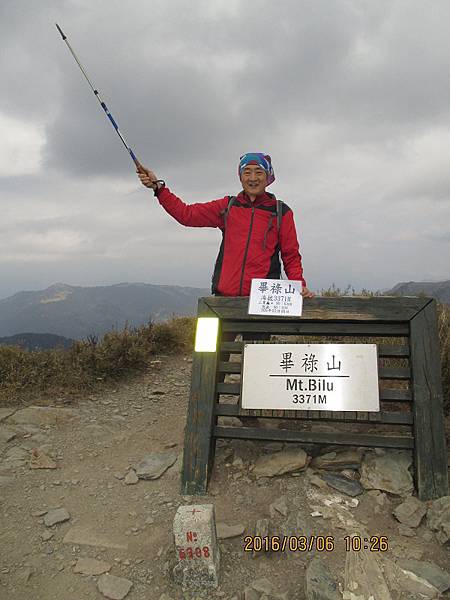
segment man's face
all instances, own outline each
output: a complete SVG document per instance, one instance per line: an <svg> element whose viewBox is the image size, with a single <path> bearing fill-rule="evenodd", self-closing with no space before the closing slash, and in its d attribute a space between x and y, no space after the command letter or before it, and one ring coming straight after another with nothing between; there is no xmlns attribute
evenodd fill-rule
<svg viewBox="0 0 450 600"><path fill-rule="evenodd" d="M242 171L240 176L243 188L247 195L254 197L264 192L267 185L267 181L268 179L267 174L261 166L257 165L246 165Z"/></svg>

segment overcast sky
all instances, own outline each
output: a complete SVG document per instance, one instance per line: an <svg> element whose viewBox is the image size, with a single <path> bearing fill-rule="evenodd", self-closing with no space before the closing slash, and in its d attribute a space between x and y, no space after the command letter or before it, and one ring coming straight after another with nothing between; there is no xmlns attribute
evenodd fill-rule
<svg viewBox="0 0 450 600"><path fill-rule="evenodd" d="M240 154L258 150L271 154L277 180L268 189L293 208L307 283L312 290L351 284L356 288L386 289L401 281L434 281L450 279L450 1L274 0L167 0L159 1L17 0L0 3L1 75L0 114L0 299L22 290L42 289L57 281L80 286L107 285L126 281L208 287L221 238L220 230L184 228L169 216L136 177L133 164L53 24L57 21L141 162L154 170L187 203L206 201L241 191L236 171Z"/></svg>

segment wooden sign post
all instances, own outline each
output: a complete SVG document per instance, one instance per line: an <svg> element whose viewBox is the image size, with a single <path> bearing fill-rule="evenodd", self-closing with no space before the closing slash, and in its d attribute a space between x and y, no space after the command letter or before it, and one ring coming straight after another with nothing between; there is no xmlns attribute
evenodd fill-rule
<svg viewBox="0 0 450 600"><path fill-rule="evenodd" d="M254 439L328 445L335 444L357 446L409 449L414 453L415 483L420 500L435 499L449 494L438 335L436 301L429 298L403 297L350 297L309 299L304 303L302 317L279 317L248 314L248 297L207 297L199 299L198 316L218 319L217 347L194 353L189 406L185 434L184 459L182 475L182 495L205 495L213 463L216 438ZM380 411L364 411L290 410L243 410L239 403L229 401L230 396L240 398L243 382L224 382L227 374L241 375L242 362L230 361L230 356L242 355L244 342L234 341L240 333L248 343L272 336L306 336L306 343L368 343L377 345ZM217 420L222 416L293 419L298 424L297 429L267 429L260 427L222 426ZM333 424L334 432L309 431L300 426L316 421ZM348 423L354 423L353 431L348 431Z"/></svg>

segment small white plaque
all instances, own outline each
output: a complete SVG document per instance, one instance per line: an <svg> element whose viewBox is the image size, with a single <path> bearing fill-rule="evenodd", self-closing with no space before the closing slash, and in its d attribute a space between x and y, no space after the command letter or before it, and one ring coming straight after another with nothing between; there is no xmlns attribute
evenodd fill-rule
<svg viewBox="0 0 450 600"><path fill-rule="evenodd" d="M241 406L245 409L318 410L333 411L379 411L378 365L376 344L245 344L243 356Z"/></svg>
<svg viewBox="0 0 450 600"><path fill-rule="evenodd" d="M273 279L252 279L249 303L248 314L284 316L301 316L302 312L302 304L303 298L301 294L302 288L302 282L300 281Z"/></svg>

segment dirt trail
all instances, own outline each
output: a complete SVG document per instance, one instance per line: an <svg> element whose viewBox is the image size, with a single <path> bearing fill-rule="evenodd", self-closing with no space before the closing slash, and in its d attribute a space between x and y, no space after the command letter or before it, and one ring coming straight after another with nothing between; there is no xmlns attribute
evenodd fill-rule
<svg viewBox="0 0 450 600"><path fill-rule="evenodd" d="M177 506L196 502L200 499L180 496L179 474L191 370L186 356L166 357L153 370L93 396L81 397L68 408L75 414L71 420L54 424L14 423L15 414L0 421L0 431L16 435L12 439L0 438L0 600L58 600L103 599L94 576L73 573L75 563L79 557L95 558L111 564L111 574L129 579L134 584L126 600L158 600L164 593L174 600L194 597L183 593L170 577L174 562L172 525ZM234 441L218 443L215 468L207 497L200 498L201 502L214 503L217 521L244 525L247 533L252 533L257 519L269 518L275 527L280 526L292 515L300 528L300 515L310 515L316 505L323 506L323 499L340 495L330 488L322 490L309 484L310 473L259 480L253 477L249 468L260 454L282 448L278 443ZM227 600L237 596L256 579L264 577L271 581L273 597L303 599L305 571L312 554L298 553L251 556L243 552L243 538L221 540L221 586L217 592L195 595L204 600L217 597ZM389 539L391 556L427 557L444 567L449 555L422 524L411 538L400 535L391 511L401 499L387 498L388 505L376 513L374 496L365 493L349 513L373 535L386 535ZM180 454L177 462L159 479L126 486L122 476L147 453L170 448ZM315 519L318 533L335 536L335 551L320 554L338 582L342 582L346 553L343 540L346 532L334 517ZM33 447L39 447L58 464L56 469L29 469L29 455ZM86 529L98 538L98 546L63 542L64 537L73 527ZM49 527L44 524L44 512L57 507L67 508L71 520ZM283 496L288 515L269 509L270 502Z"/></svg>

